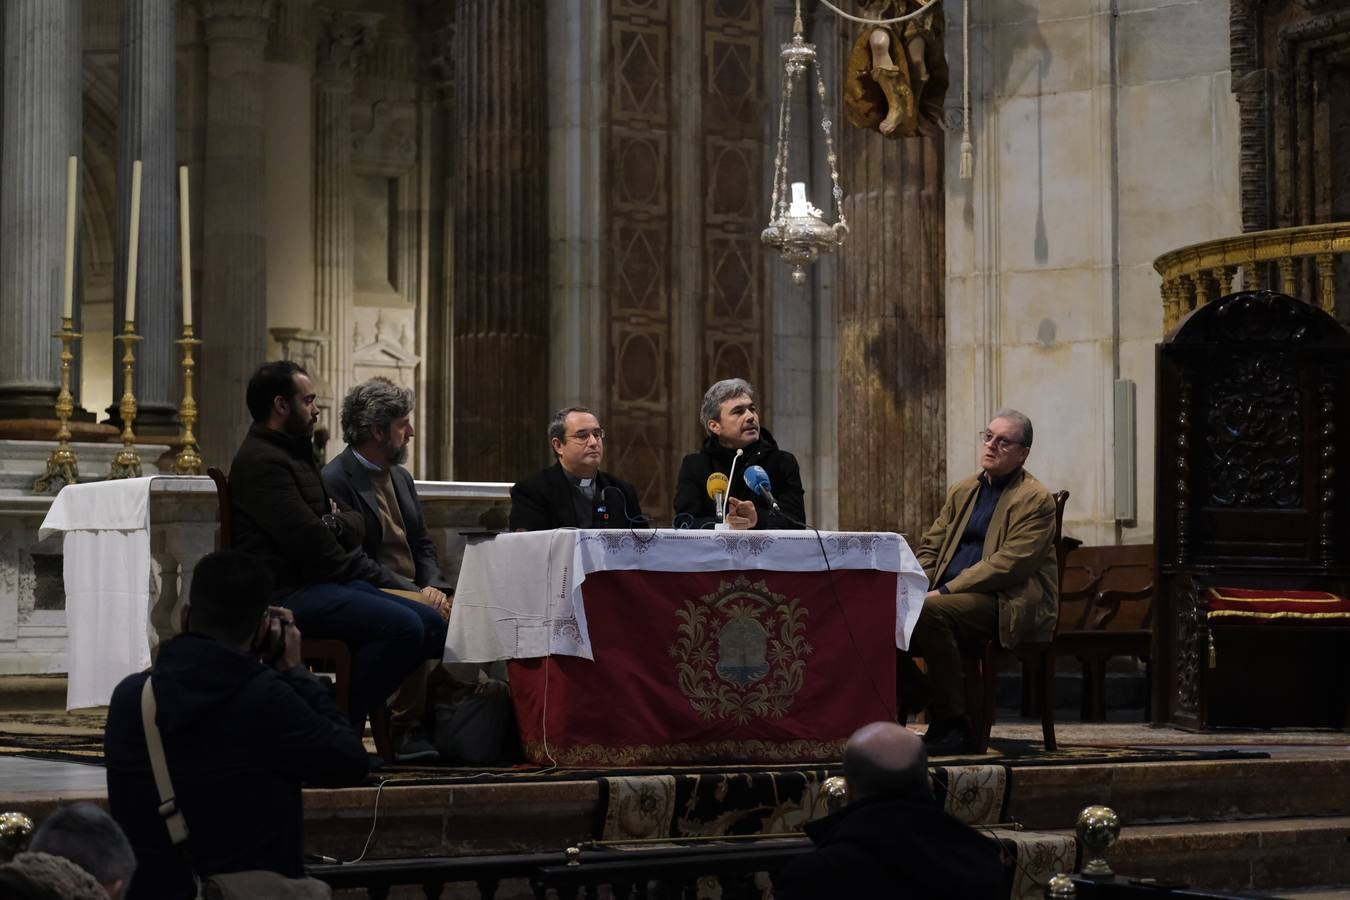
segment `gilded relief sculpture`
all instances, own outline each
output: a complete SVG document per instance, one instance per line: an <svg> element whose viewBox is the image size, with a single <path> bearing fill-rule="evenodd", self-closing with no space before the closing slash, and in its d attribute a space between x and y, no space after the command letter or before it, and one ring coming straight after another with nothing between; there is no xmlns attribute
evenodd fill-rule
<svg viewBox="0 0 1350 900"><path fill-rule="evenodd" d="M862 27L848 58L843 92L849 123L861 128L874 129L891 138L933 134L943 130L943 104L949 80L943 45L944 19L940 4L917 0L868 0L859 4L860 18L870 22ZM901 21L888 21L916 14Z"/></svg>

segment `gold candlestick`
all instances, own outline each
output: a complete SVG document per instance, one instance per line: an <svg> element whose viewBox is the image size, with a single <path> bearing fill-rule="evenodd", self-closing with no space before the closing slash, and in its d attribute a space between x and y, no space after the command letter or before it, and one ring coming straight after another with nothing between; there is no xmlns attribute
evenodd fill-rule
<svg viewBox="0 0 1350 900"><path fill-rule="evenodd" d="M174 472L181 475L203 475L203 463L193 430L197 417L197 409L192 390L195 361L193 355L193 347L200 344L201 340L193 338L193 326L186 323L183 327L183 337L174 343L182 348L182 366L184 380L184 392L179 411L181 425L179 438L181 445L174 462Z"/></svg>
<svg viewBox="0 0 1350 900"><path fill-rule="evenodd" d="M124 325L124 332L115 338L123 344L124 351L122 359L124 390L119 405L119 412L123 421L122 441L123 445L112 461L109 478L114 479L140 477L142 473L141 460L135 448L135 435L132 427L137 411L133 380L135 359L133 347L142 338L134 332L134 323L128 320Z"/></svg>
<svg viewBox="0 0 1350 900"><path fill-rule="evenodd" d="M64 317L61 331L52 334L62 341L60 372L60 389L55 405L55 409L59 423L57 434L57 446L49 455L45 474L36 479L33 488L35 494L58 493L64 485L78 482L78 462L76 454L70 444L71 434L68 423L74 409L73 395L70 390L71 368L73 357L71 345L83 336L73 331L73 318Z"/></svg>

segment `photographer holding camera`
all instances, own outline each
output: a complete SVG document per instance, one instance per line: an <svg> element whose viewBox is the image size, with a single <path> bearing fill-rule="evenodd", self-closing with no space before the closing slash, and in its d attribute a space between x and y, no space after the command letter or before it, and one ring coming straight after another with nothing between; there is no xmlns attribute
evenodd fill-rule
<svg viewBox="0 0 1350 900"><path fill-rule="evenodd" d="M300 632L289 609L268 605L272 587L267 571L246 554L228 550L209 554L196 565L189 603L183 608L182 633L161 645L154 668L128 677L113 691L105 734L109 808L133 846L139 864L126 897L195 898L195 879L257 869L293 878L303 876L301 782L332 788L362 783L370 766L365 749L333 702L329 688L300 665ZM161 810L142 713L143 691L149 678L157 726L176 805L190 833L185 843L175 847Z"/></svg>

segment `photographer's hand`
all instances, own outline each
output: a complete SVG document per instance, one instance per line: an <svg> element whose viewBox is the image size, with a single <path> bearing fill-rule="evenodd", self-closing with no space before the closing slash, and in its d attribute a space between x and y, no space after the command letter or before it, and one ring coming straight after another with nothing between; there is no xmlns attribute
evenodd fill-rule
<svg viewBox="0 0 1350 900"><path fill-rule="evenodd" d="M300 630L296 627L292 611L283 607L269 607L270 621L269 628L272 640L280 640L283 650L280 656L271 663L278 671L288 671L302 665ZM272 646L277 645L269 641Z"/></svg>

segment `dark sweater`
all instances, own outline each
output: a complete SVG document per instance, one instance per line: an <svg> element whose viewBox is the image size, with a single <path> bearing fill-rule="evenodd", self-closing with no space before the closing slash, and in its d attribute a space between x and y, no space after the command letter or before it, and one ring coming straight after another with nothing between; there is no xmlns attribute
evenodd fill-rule
<svg viewBox="0 0 1350 900"><path fill-rule="evenodd" d="M126 898L193 898L195 890L184 852L170 843L148 757L140 706L143 681L152 676L168 770L190 834L186 846L200 875L260 868L296 878L303 874L301 781L328 788L362 783L370 766L365 749L333 702L328 687L301 668L282 675L256 659L207 638L188 633L165 642L153 669L124 678L110 701L105 737L109 809L129 839L139 863Z"/></svg>
<svg viewBox="0 0 1350 900"><path fill-rule="evenodd" d="M763 466L769 478L771 490L783 513L799 522L806 522L804 494L798 463L792 454L779 448L767 429L761 429L759 439L748 447L736 463L734 482L730 486L730 496L740 500L753 500L757 510L757 529L797 529L803 527L773 512L766 501L752 493L743 476L747 467L754 465ZM675 527L700 528L715 521L714 502L706 493L706 480L714 471L729 474L735 451L722 446L715 435L709 435L700 451L684 457L679 472L674 503Z"/></svg>
<svg viewBox="0 0 1350 900"><path fill-rule="evenodd" d="M932 803L882 795L853 803L836 813L805 825L805 830L816 846L815 852L787 864L773 876L775 900L834 900L840 898L922 898L926 900L993 900L1009 895L998 843L965 825Z"/></svg>
<svg viewBox="0 0 1350 900"><path fill-rule="evenodd" d="M362 580L378 587L416 588L380 565L360 548L365 533L362 515L347 508L338 515L345 525L340 537L323 524L322 517L330 512L330 501L313 455L311 438L286 435L254 423L235 455L229 475L232 502L233 546L262 560L273 576L274 599L279 602L293 592L308 585Z"/></svg>

